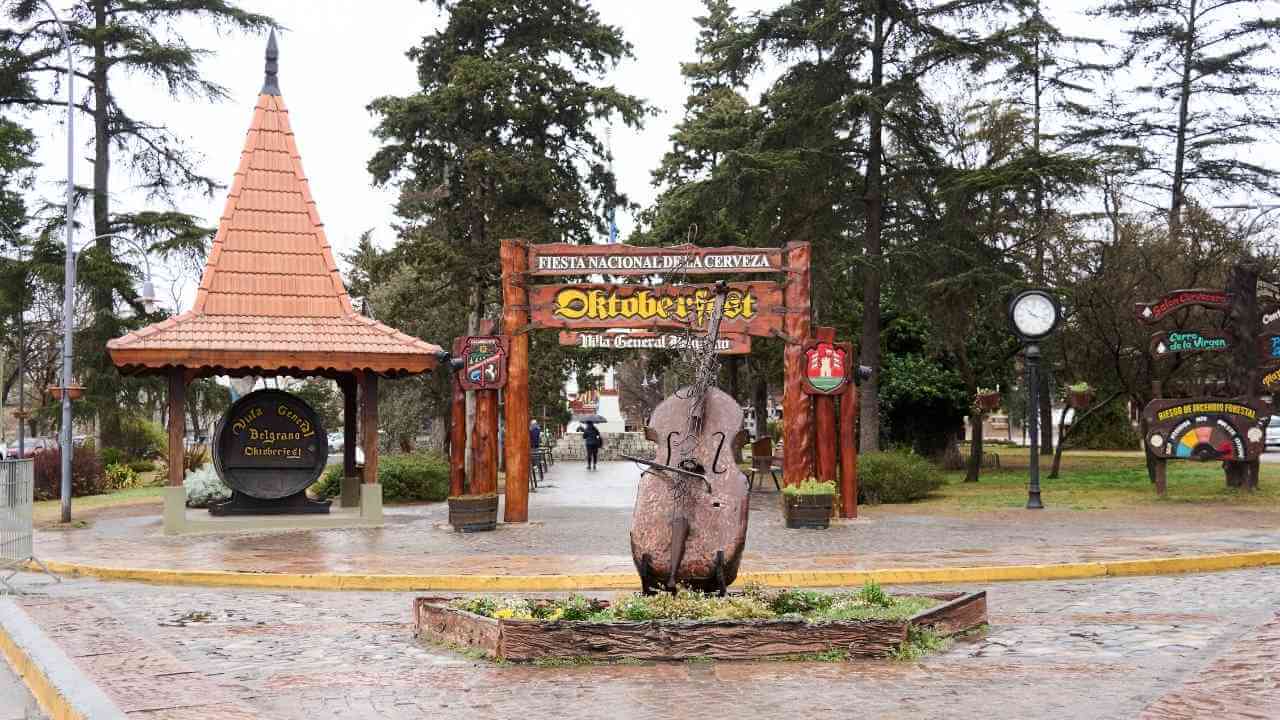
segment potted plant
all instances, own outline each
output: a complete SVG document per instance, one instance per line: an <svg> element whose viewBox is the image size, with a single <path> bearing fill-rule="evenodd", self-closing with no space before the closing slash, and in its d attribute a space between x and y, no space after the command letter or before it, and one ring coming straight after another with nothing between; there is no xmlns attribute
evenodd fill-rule
<svg viewBox="0 0 1280 720"><path fill-rule="evenodd" d="M452 496L448 498L449 514L449 523L458 532L494 531L497 522L498 504L498 496L495 492L485 494Z"/></svg>
<svg viewBox="0 0 1280 720"><path fill-rule="evenodd" d="M783 487L784 518L787 528L828 528L835 505L836 489L834 482L820 482L812 477L801 484Z"/></svg>
<svg viewBox="0 0 1280 720"><path fill-rule="evenodd" d="M1068 387L1068 403L1071 408L1078 410L1083 410L1089 407L1095 396L1095 390L1087 382L1081 381L1073 384Z"/></svg>
<svg viewBox="0 0 1280 720"><path fill-rule="evenodd" d="M999 409L1001 404L1001 396L999 391L986 388L979 388L975 395L975 404L978 409L984 412L991 412Z"/></svg>

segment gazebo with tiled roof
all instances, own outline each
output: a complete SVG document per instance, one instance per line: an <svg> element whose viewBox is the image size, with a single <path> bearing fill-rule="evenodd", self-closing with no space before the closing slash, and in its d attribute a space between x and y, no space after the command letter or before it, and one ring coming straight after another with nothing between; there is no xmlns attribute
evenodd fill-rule
<svg viewBox="0 0 1280 720"><path fill-rule="evenodd" d="M356 503L355 466L357 387L365 462L363 480L367 486L377 482L377 377L400 377L430 371L442 355L440 347L404 334L355 312L331 251L306 179L277 80L277 49L274 31L268 41L265 79L192 310L107 342L113 363L125 374L163 374L169 378L169 457L180 457L183 451L185 387L192 379L214 375L321 376L337 380L345 396L343 506ZM168 485L182 490L182 463L170 462ZM166 529L170 529L170 515L183 507L171 508L166 494ZM173 491L174 501L185 504L185 495Z"/></svg>

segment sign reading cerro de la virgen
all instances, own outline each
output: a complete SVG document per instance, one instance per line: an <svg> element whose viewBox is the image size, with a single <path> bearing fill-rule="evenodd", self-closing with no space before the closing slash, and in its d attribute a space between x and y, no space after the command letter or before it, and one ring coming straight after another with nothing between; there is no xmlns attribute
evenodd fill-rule
<svg viewBox="0 0 1280 720"><path fill-rule="evenodd" d="M1229 348L1228 339L1223 335L1184 330L1175 330L1152 334L1151 349L1152 354L1158 357L1188 352L1210 352L1223 351Z"/></svg>

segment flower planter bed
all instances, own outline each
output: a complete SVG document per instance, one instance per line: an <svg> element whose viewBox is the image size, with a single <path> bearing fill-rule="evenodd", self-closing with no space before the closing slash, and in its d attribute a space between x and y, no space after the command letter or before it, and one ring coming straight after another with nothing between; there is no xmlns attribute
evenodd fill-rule
<svg viewBox="0 0 1280 720"><path fill-rule="evenodd" d="M421 640L481 651L497 661L569 660L615 661L624 660L675 661L697 658L748 660L836 652L852 657L884 657L894 653L907 641L909 628L927 629L944 638L987 623L985 591L971 593L942 593L915 595L938 602L906 619L837 620L814 622L798 619L736 620L682 620L610 621L495 618L452 607L453 599L432 597L416 598L414 608L415 635ZM609 607L606 601L592 601L597 607Z"/></svg>
<svg viewBox="0 0 1280 720"><path fill-rule="evenodd" d="M788 529L800 529L804 528L819 529L824 529L828 528L835 500L835 495L783 495L785 524Z"/></svg>

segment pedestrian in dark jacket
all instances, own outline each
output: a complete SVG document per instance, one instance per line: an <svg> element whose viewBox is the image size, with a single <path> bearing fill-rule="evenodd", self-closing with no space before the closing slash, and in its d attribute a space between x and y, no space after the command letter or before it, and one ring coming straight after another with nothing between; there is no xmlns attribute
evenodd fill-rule
<svg viewBox="0 0 1280 720"><path fill-rule="evenodd" d="M536 420L531 420L529 431L530 445L531 451L535 451L541 448L541 429Z"/></svg>
<svg viewBox="0 0 1280 720"><path fill-rule="evenodd" d="M584 442L586 449L587 463L588 469L596 469L597 459L599 450L603 443L602 435L593 422L588 421L582 429Z"/></svg>

